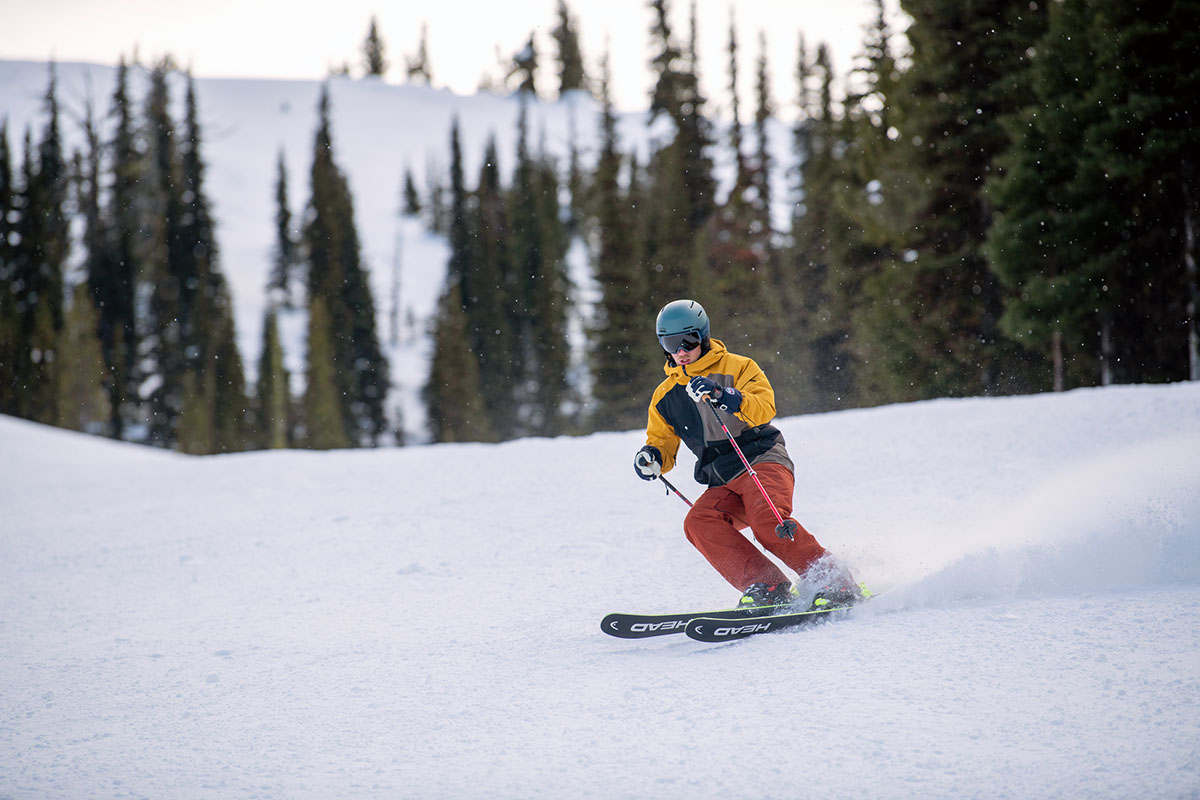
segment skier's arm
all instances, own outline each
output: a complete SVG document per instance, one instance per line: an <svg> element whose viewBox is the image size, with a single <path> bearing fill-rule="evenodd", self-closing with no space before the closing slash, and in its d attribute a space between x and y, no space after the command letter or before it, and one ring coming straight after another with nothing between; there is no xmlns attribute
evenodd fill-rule
<svg viewBox="0 0 1200 800"><path fill-rule="evenodd" d="M763 425L771 421L776 415L775 397L773 389L761 368L752 359L746 358L738 372L735 381L735 387L742 393L743 399L736 415L751 426Z"/></svg>
<svg viewBox="0 0 1200 800"><path fill-rule="evenodd" d="M657 410L656 403L652 403L648 412L648 418L646 444L657 448L662 458L662 472L667 473L674 467L680 440L674 430Z"/></svg>

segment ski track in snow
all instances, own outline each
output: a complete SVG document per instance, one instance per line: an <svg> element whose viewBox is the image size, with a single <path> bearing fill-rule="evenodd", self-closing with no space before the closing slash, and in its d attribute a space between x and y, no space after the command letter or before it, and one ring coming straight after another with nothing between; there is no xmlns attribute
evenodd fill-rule
<svg viewBox="0 0 1200 800"><path fill-rule="evenodd" d="M630 642L603 636L597 623L607 611L726 607L735 594L684 541L681 502L631 475L640 433L331 453L277 452L194 458L91 438L0 417L0 797L713 797L1195 797L1200 790L1200 385L1180 384L986 400L949 400L781 420L798 467L797 516L883 596L842 622L725 645L705 645L680 637ZM686 495L701 492L682 469L673 475Z"/></svg>

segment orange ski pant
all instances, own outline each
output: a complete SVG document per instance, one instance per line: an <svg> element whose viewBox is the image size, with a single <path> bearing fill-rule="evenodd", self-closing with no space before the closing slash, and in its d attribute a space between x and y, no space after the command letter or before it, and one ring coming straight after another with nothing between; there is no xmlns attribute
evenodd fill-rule
<svg viewBox="0 0 1200 800"><path fill-rule="evenodd" d="M684 526L687 538L722 576L736 589L743 590L757 581L769 584L787 580L787 576L740 531L748 526L759 543L786 565L801 575L816 561L828 553L798 521L794 540L780 539L776 533L778 521L750 473L745 472L727 484L707 489L699 498L685 517ZM794 483L793 472L781 464L765 463L755 467L760 481L781 515L787 520L791 512Z"/></svg>

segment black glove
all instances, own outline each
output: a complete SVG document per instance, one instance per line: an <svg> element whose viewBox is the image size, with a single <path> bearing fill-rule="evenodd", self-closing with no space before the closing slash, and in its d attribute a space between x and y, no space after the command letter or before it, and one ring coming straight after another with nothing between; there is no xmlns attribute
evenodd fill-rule
<svg viewBox="0 0 1200 800"><path fill-rule="evenodd" d="M657 448L648 445L642 447L637 453L634 460L635 472L639 478L647 481L656 479L661 475L662 467L661 454Z"/></svg>
<svg viewBox="0 0 1200 800"><path fill-rule="evenodd" d="M728 387L719 389L715 399L717 407L721 410L731 415L736 413L740 408L743 397L741 392L733 387Z"/></svg>
<svg viewBox="0 0 1200 800"><path fill-rule="evenodd" d="M698 376L691 379L687 387L687 391L692 400L698 403L703 402L705 394L712 398L720 389L715 382L708 378L703 376Z"/></svg>
<svg viewBox="0 0 1200 800"><path fill-rule="evenodd" d="M729 414L734 414L739 410L742 402L742 393L734 387L723 388L707 377L697 376L690 381L687 387L688 394L695 402L701 403L706 394L718 408Z"/></svg>

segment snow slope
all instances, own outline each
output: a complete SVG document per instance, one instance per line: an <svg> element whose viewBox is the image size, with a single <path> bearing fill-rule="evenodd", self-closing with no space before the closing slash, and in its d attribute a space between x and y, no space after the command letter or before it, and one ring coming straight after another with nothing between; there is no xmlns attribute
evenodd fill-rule
<svg viewBox="0 0 1200 800"><path fill-rule="evenodd" d="M949 400L781 420L798 467L797 516L884 596L841 623L710 647L679 637L630 642L604 636L597 623L607 611L726 607L736 596L686 543L680 529L684 505L631 473L639 432L485 445L443 445L372 451L257 453L195 458L0 419L0 798L115 797L570 797L1175 798L1200 796L1200 384L1110 388L1022 398ZM673 475L684 494L699 494L683 468Z"/></svg>

